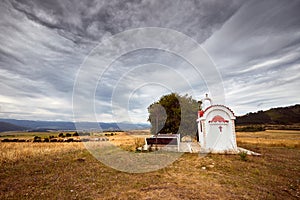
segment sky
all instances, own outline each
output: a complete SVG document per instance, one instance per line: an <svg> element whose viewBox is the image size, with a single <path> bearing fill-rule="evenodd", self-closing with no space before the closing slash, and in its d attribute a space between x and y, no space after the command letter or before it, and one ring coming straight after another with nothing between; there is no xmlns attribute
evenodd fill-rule
<svg viewBox="0 0 300 200"><path fill-rule="evenodd" d="M190 95L199 101L207 93L218 99L216 93L224 97L214 102L224 104L232 109L237 116L274 107L293 105L300 102L299 90L300 86L300 0L283 1L279 0L229 0L225 1L213 0L164 0L100 1L94 0L82 1L54 0L50 1L34 0L1 0L0 8L0 118L66 121L99 121L103 122L124 121L136 123L146 123L148 116L147 107L162 96L172 92ZM202 50L199 54L189 45L192 41L198 43ZM197 68L186 58L190 58L202 65ZM166 37L163 32L173 33ZM156 27L155 32L147 27Z"/></svg>

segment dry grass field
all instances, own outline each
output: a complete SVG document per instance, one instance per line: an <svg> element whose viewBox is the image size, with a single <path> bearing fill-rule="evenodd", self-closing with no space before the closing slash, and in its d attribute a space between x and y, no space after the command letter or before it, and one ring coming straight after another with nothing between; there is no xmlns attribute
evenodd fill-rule
<svg viewBox="0 0 300 200"><path fill-rule="evenodd" d="M259 132L237 132L237 142L241 144L245 143L247 144L260 145L273 146L284 147L293 148L297 147L300 148L300 131L292 130L265 130L267 131Z"/></svg>
<svg viewBox="0 0 300 200"><path fill-rule="evenodd" d="M208 155L204 157L197 154L191 154L187 153L171 165L158 171L138 174L134 174L117 171L103 164L93 157L84 147L82 143L0 143L0 199L300 199L300 131L282 131L278 130L252 133L237 133L237 140L239 146L261 153L262 156L254 157L248 156L246 162L238 155ZM109 137L113 143L130 147L136 143L136 139L145 136L138 136L134 133L122 133Z"/></svg>

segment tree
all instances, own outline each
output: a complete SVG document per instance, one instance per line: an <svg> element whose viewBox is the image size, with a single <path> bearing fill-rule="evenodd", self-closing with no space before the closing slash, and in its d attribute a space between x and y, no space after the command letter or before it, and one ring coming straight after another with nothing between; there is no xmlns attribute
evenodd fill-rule
<svg viewBox="0 0 300 200"><path fill-rule="evenodd" d="M174 134L178 133L182 136L189 135L195 135L197 130L197 123L196 125L197 113L199 104L196 100L192 99L192 97L187 95L181 96L175 93L172 93L161 97L159 101L152 104L148 107L149 116L148 120L151 124L151 133L156 134L160 133L165 134L170 133Z"/></svg>
<svg viewBox="0 0 300 200"><path fill-rule="evenodd" d="M33 142L41 142L41 137L37 136L34 136Z"/></svg>
<svg viewBox="0 0 300 200"><path fill-rule="evenodd" d="M66 133L66 137L71 137L72 135L70 133Z"/></svg>
<svg viewBox="0 0 300 200"><path fill-rule="evenodd" d="M162 105L159 104L161 103L155 102L148 107L149 117L148 121L150 121L152 126L151 127L151 133L156 134L163 128L167 117L166 112L166 111Z"/></svg>
<svg viewBox="0 0 300 200"><path fill-rule="evenodd" d="M77 131L73 133L73 136L79 136L78 132Z"/></svg>

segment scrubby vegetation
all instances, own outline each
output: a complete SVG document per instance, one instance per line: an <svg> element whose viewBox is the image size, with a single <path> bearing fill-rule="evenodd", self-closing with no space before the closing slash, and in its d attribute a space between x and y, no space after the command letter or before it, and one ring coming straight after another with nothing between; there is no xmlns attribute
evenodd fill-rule
<svg viewBox="0 0 300 200"><path fill-rule="evenodd" d="M241 132L255 132L264 131L266 130L264 126L260 125L253 125L249 126L238 126L236 127L236 131Z"/></svg>
<svg viewBox="0 0 300 200"><path fill-rule="evenodd" d="M122 132L97 132L93 133L87 132L52 132L54 131L48 132L34 132L34 133L25 131L26 132L6 132L0 133L0 142L32 142L36 143L43 142L45 143L50 142L80 142L99 141L97 142L109 141L108 137L115 136L118 134L124 133Z"/></svg>
<svg viewBox="0 0 300 200"><path fill-rule="evenodd" d="M247 161L248 159L248 157L247 152L243 151L239 153L239 155L242 161Z"/></svg>
<svg viewBox="0 0 300 200"><path fill-rule="evenodd" d="M73 135L73 137L78 136L79 136L78 132L74 132Z"/></svg>

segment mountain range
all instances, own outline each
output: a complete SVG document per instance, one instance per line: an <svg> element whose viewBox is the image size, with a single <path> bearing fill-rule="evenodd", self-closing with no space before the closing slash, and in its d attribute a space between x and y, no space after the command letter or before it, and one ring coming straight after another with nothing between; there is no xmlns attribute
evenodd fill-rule
<svg viewBox="0 0 300 200"><path fill-rule="evenodd" d="M143 124L121 123L105 123L85 122L75 123L71 122L49 121L39 121L27 120L5 119L0 119L0 132L7 131L34 131L57 130L115 130L127 130L142 129L146 129L150 128L150 124ZM236 125L243 125L264 124L268 124L283 125L300 123L300 104L296 104L296 105L285 107L272 108L268 110L264 111L252 112L246 114L242 116L238 116L236 120Z"/></svg>
<svg viewBox="0 0 300 200"><path fill-rule="evenodd" d="M5 122L1 122L0 120L0 132L9 131L17 131L26 130L26 128L24 127L19 126L9 123Z"/></svg>
<svg viewBox="0 0 300 200"><path fill-rule="evenodd" d="M145 129L147 129L151 126L147 124L117 123L106 123L102 122L98 123L94 122L81 122L74 124L76 123L71 122L51 121L41 121L27 120L5 119L0 119L0 132L7 131L35 131L58 130L89 130L87 131L94 130L106 130L104 131L112 130L116 131L121 130Z"/></svg>

